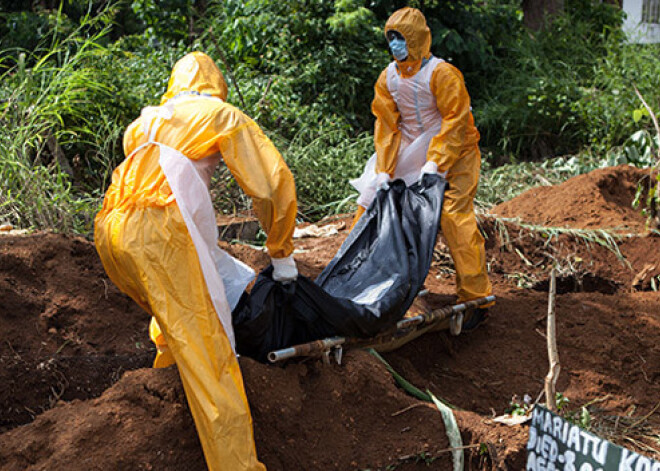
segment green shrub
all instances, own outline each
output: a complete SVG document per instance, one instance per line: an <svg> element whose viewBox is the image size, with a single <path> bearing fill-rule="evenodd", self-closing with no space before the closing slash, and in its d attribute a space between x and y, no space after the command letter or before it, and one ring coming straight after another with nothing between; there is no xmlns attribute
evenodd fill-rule
<svg viewBox="0 0 660 471"><path fill-rule="evenodd" d="M0 51L34 51L38 46L62 40L74 30L75 26L69 18L59 12L43 11L34 12L24 11L5 13L0 13Z"/></svg>
<svg viewBox="0 0 660 471"><path fill-rule="evenodd" d="M509 153L524 158L538 159L559 154L576 152L585 143L584 136L587 124L583 120L578 104L589 91L593 84L594 68L601 58L607 54L608 47L621 41L621 29L622 13L618 8L608 4L592 2L566 2L566 12L557 18L545 29L535 34L527 33L514 37L508 48L508 54L501 61L496 77L489 86L484 98L475 104L476 118L483 137L482 143L495 151Z"/></svg>
<svg viewBox="0 0 660 471"><path fill-rule="evenodd" d="M227 1L208 5L206 31L212 30L200 38L200 44L207 46L207 52L217 58L216 45L222 45L230 66L234 69L242 89L253 88L255 83L265 92L265 84L271 81L271 87L266 95L253 94L246 111L259 118L263 125L277 130L287 138L292 138L300 129L312 125L323 117L335 116L360 130L371 128L370 104L373 97L373 86L380 72L388 63L387 49L380 24L372 13L355 0L338 0L333 3L325 0L298 0L283 2L269 0ZM230 102L239 103L230 86Z"/></svg>
<svg viewBox="0 0 660 471"><path fill-rule="evenodd" d="M660 44L641 45L610 41L607 55L598 61L591 72L593 79L590 87L582 90L582 96L574 105L582 123L581 136L583 141L604 149L623 144L626 139L641 127L648 130L652 130L652 122L647 115L641 115L641 122L636 122L633 118L633 113L642 106L633 89L636 85L651 107L658 113L660 108Z"/></svg>

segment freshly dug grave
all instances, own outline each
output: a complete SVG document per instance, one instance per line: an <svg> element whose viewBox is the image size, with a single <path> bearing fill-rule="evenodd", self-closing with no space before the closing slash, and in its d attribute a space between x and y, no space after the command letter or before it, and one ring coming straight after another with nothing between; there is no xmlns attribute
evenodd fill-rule
<svg viewBox="0 0 660 471"><path fill-rule="evenodd" d="M632 208L638 185L644 178L648 178L648 171L627 165L620 165L597 170L572 178L561 184L553 186L542 186L531 189L512 199L493 208L490 212L500 217L517 218L524 222L546 226L555 226L588 229L615 229L623 232L640 233L645 230L645 220L640 211Z"/></svg>
<svg viewBox="0 0 660 471"><path fill-rule="evenodd" d="M39 335L26 328L12 330L13 343L25 357L37 359L9 395L20 405L35 387L28 380L34 372L48 371L50 375L36 376L44 387L42 410L56 403L54 410L39 415L40 409L29 406L38 420L0 436L0 469L60 469L182 469L204 469L203 460L177 375L171 370L141 370L124 377L100 399L93 399L128 370L146 365L152 357L142 349L129 356L123 348L136 348L118 337L100 342L105 330L86 331L79 323L78 337L87 341L64 346L59 354L43 349ZM255 435L260 455L270 469L378 469L393 463L409 467L427 465L413 461L448 446L436 411L418 403L395 387L389 374L371 356L356 352L345 359L344 366L324 366L316 361L289 364L284 368L261 365L245 358L241 361L255 422ZM415 384L466 410L456 414L466 444L487 443L488 454L479 453L479 448L467 450L475 469L488 469L492 462L500 469L522 469L526 429L492 424L492 413L502 414L513 396L538 395L547 366L543 335L547 295L541 291L514 288L504 269L492 276L499 299L486 326L469 335L452 337L444 333L428 334L386 357L395 368ZM657 346L660 330L660 295L654 292L626 293L623 288L616 294L568 293L558 296L559 346L563 371L558 388L577 405L598 399L598 413L641 416L651 411L660 392L660 351ZM68 286L61 276L49 281L48 270L21 271L13 264L11 285L18 292L29 292L25 286L38 273L57 289L79 294L79 302L93 312L98 289L94 283L84 296L84 280L72 278L76 286ZM334 253L345 234L326 239L305 239L296 242L302 272L313 277ZM93 247L85 240L47 234L19 238L7 247L18 247L20 255L37 267L42 242L56 246L62 255L87 244L93 256ZM453 303L453 277L444 275L436 265L427 279L432 307ZM517 252L507 250L494 232L490 232L488 256L507 269L525 266ZM233 253L260 269L269 263L266 254L246 246L229 246ZM147 318L137 309L123 320L123 325L134 324L136 344L148 345L145 329ZM611 251L599 246L590 248L593 259L606 261ZM449 469L450 459L444 453L432 463L432 469ZM519 245L522 255L532 260L537 247L531 243ZM614 263L609 274L622 278L630 269ZM62 444L41 450L52 437L61 437ZM654 248L658 238L637 238L636 244L650 243ZM564 240L564 247L581 248L581 242ZM85 378L87 387L76 388L74 377ZM17 417L6 429L32 419ZM13 322L3 313L3 329ZM3 368L4 379L12 378L10 369ZM659 426L657 415L652 415L648 421ZM115 292L117 304L127 301ZM35 309L32 324L40 318ZM93 443L94 453L90 455L88 443ZM12 355L3 355L4 366ZM5 247L3 258L12 253ZM67 356L65 350L79 348ZM106 350L93 349L101 343ZM18 319L29 318L27 311Z"/></svg>
<svg viewBox="0 0 660 471"><path fill-rule="evenodd" d="M289 364L284 368L260 364L248 359L242 359L241 363L254 421L255 437L260 457L270 470L353 469L384 469L388 466L407 464L402 469L427 469L424 463L415 463L416 459L425 455L438 458L434 469L452 470L450 455L437 453L449 446L440 415L435 407L417 400L397 388L391 376L380 361L362 350L348 353L343 365L324 365L317 361Z"/></svg>
<svg viewBox="0 0 660 471"><path fill-rule="evenodd" d="M524 469L527 428L493 424L492 417L503 413L514 396L539 396L547 369L545 326L548 268L558 263L561 270L557 308L559 353L562 369L557 389L570 399L569 412L589 403L594 431L658 459L658 444L647 437L660 430L660 415L654 409L660 396L660 294L653 290L652 278L660 273L660 237L632 237L619 240L617 248L569 234L549 234L486 218L482 224L487 240L487 258L498 302L485 326L470 334L452 337L443 332L427 334L385 357L410 382L465 410L456 412L471 469ZM0 238L0 292L6 309L0 310L0 331L9 342L0 342L0 407L4 433L0 434L0 469L204 469L203 458L175 369L124 371L147 366L153 355L146 332L148 318L108 281L89 241L47 233L30 236ZM365 352L348 353L342 366L325 366L315 359L273 367L240 359L255 424L255 436L260 457L270 469L386 469L451 469L450 454L438 452L448 446L438 412L398 390L382 365ZM346 229L331 237L295 240L296 256L302 273L314 277L323 269L347 235ZM454 276L443 243L438 244L436 261L426 281L431 308L454 302ZM259 270L269 263L268 255L254 247L222 244L228 251ZM603 424L636 424L611 435ZM21 380L13 380L16 372L17 364L25 370Z"/></svg>

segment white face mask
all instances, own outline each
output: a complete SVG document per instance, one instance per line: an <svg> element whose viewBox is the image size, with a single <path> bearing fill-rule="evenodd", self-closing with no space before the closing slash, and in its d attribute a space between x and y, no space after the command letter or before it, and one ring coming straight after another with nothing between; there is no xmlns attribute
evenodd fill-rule
<svg viewBox="0 0 660 471"><path fill-rule="evenodd" d="M401 61L405 60L408 56L408 50L407 45L405 39L393 38L389 43L390 50L395 59Z"/></svg>

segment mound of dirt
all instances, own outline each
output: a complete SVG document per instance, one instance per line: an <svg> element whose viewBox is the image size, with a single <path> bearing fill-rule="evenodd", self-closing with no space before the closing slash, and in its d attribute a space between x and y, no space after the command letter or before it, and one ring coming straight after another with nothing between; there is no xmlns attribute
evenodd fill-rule
<svg viewBox="0 0 660 471"><path fill-rule="evenodd" d="M0 345L0 356L10 353L21 355L23 347L39 355L50 355L56 351L63 354L98 353L109 354L133 354L140 351L146 338L148 316L131 299L120 292L107 278L93 244L82 238L46 233L14 237L10 236L0 237L0 297L4 314L0 318L0 330L8 341Z"/></svg>
<svg viewBox="0 0 660 471"><path fill-rule="evenodd" d="M107 279L93 244L82 238L46 233L26 236L0 236L0 334L0 431L33 420L36 415L52 406L59 399L68 400L98 396L127 370L149 365L154 353L147 336L148 316L130 298L124 295Z"/></svg>
<svg viewBox="0 0 660 471"><path fill-rule="evenodd" d="M440 415L435 407L417 400L397 388L391 376L377 359L365 352L357 351L348 353L343 366L330 366L314 362L290 364L285 368L264 365L243 358L241 364L254 420L255 434L259 455L270 470L323 469L382 469L421 455L437 456L436 452L449 447ZM452 469L450 460L446 459L437 463L435 469Z"/></svg>
<svg viewBox="0 0 660 471"><path fill-rule="evenodd" d="M492 208L491 213L505 218L519 218L524 222L546 226L553 226L589 229L614 229L626 232L639 233L645 231L645 219L639 210L632 209L632 205L638 185L647 176L649 172L626 164L597 170L572 178L559 185L538 187L528 190L517 197Z"/></svg>
<svg viewBox="0 0 660 471"><path fill-rule="evenodd" d="M506 409L513 395L537 397L543 388L543 379L548 369L545 335L545 319L547 311L547 294L513 289L498 284L498 299L487 325L469 335L454 337L444 333L426 335L394 352L384 355L394 368L415 384L433 391L461 408L483 414ZM640 411L652 412L660 397L660 347L656 344L660 334L660 296L656 293L638 293L609 296L598 293L573 293L558 296L557 311L558 346L562 371L557 388L577 403L585 403L595 399L607 399L600 404L613 414L624 414L632 403Z"/></svg>
<svg viewBox="0 0 660 471"><path fill-rule="evenodd" d="M0 435L0 470L32 470L204 470L205 465L200 445L176 369L163 370L140 370L128 373L99 399L61 403L56 407L41 415L33 422Z"/></svg>
<svg viewBox="0 0 660 471"><path fill-rule="evenodd" d="M549 267L557 266L560 271L558 278L558 292L598 292L606 294L635 291L652 291L652 279L656 278L656 288L660 287L660 236L626 236L607 238L601 234L594 237L564 233L558 235L547 232L530 230L509 222L503 223L491 218L484 218L481 225L486 238L487 261L491 276L504 276L522 286L547 291ZM452 262L446 249L441 255L445 266ZM453 276L444 278L451 283Z"/></svg>
<svg viewBox="0 0 660 471"><path fill-rule="evenodd" d="M0 238L0 290L7 309L0 310L0 330L5 341L0 344L0 406L2 421L0 431L0 469L108 469L206 469L202 453L175 367L167 370L137 369L149 366L154 354L147 336L148 316L108 281L92 244L84 239L46 233L28 236ZM280 368L262 365L245 358L241 362L254 419L256 440L260 456L270 470L380 468L395 464L402 469L425 469L415 459L448 447L440 414L430 405L424 405L397 389L390 375L376 359L360 351L347 356L345 366L323 366L316 362ZM305 240L299 252L311 258L300 262L301 272L314 277L335 249L311 239ZM225 247L258 270L270 263L265 252L236 244ZM436 469L451 469L447 459ZM314 253L313 244L324 247L319 253Z"/></svg>
<svg viewBox="0 0 660 471"><path fill-rule="evenodd" d="M258 454L269 470L348 469L379 469L408 462L408 469L426 469L425 465L415 466L413 457L428 455L433 456L448 445L440 415L434 407L416 400L397 389L391 377L378 360L363 351L348 355L346 367L297 364L285 369L262 365L248 359L241 360L253 416ZM38 417L33 423L0 435L0 469L7 470L46 469L89 470L95 469L170 470L205 470L204 459L176 369L146 369L130 372L98 399L63 403ZM434 469L451 470L450 462L440 463Z"/></svg>

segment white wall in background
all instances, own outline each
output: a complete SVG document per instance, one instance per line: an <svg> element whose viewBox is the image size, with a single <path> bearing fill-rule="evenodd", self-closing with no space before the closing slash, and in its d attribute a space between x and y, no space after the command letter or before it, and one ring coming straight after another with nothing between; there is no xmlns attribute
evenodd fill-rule
<svg viewBox="0 0 660 471"><path fill-rule="evenodd" d="M637 43L660 43L660 0L623 0L623 8L627 15L624 25L624 29L630 41Z"/></svg>

